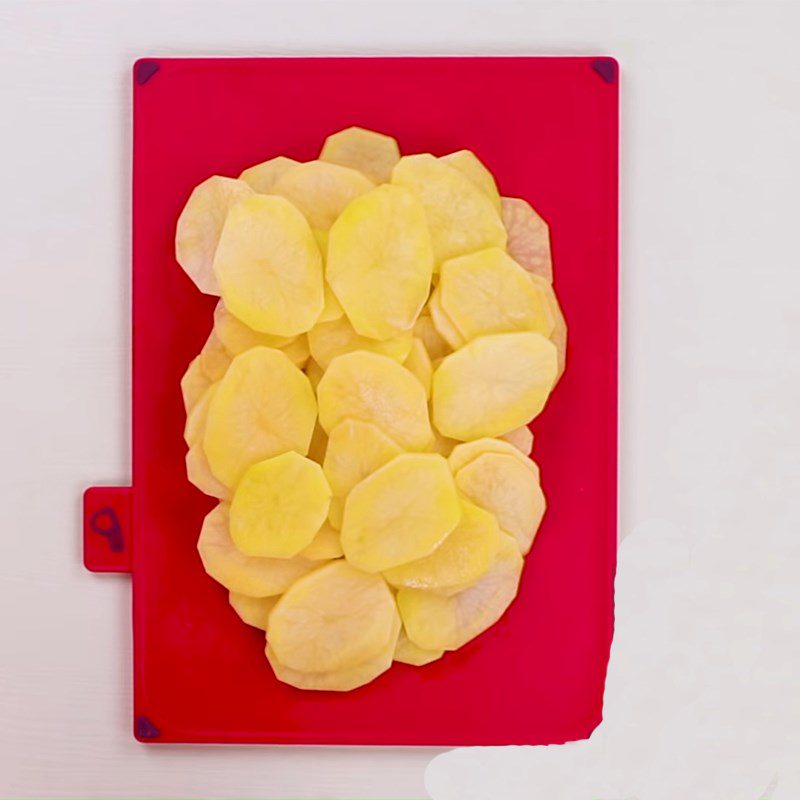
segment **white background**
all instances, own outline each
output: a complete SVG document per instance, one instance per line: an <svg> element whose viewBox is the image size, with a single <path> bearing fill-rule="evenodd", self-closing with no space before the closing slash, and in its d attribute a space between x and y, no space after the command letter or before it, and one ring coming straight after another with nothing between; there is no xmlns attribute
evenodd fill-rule
<svg viewBox="0 0 800 800"><path fill-rule="evenodd" d="M424 797L424 770L437 751L143 747L130 738L129 588L126 578L88 576L80 566L79 495L88 483L129 481L129 66L138 55L361 53L611 53L622 63L621 532L618 621L604 723L589 743L569 748L461 750L440 756L428 769L427 784L437 800L539 800L744 800L798 798L800 624L798 620L800 458L800 287L799 222L800 65L798 5L760 3L344 3L0 2L0 486L2 514L0 572L0 797ZM475 97L492 117L491 97Z"/></svg>

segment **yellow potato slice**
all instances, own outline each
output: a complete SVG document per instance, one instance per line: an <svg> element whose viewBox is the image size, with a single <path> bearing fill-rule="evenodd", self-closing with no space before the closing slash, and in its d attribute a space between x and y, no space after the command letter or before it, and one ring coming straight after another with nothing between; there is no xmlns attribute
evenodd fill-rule
<svg viewBox="0 0 800 800"><path fill-rule="evenodd" d="M230 494L229 489L216 479L211 471L204 451L200 444L193 444L186 453L185 461L188 481L205 494L223 500L227 500Z"/></svg>
<svg viewBox="0 0 800 800"><path fill-rule="evenodd" d="M525 332L490 335L478 338L444 359L434 372L432 394L433 421L439 432L446 436L466 441L481 437L499 436L527 423L541 411L553 386L557 372L557 358L555 346L539 333Z"/></svg>
<svg viewBox="0 0 800 800"><path fill-rule="evenodd" d="M553 325L547 300L530 279L530 275L500 248L491 248L443 262L440 269L440 282L436 290L439 305L466 341L488 334L521 331L534 331L549 338Z"/></svg>
<svg viewBox="0 0 800 800"><path fill-rule="evenodd" d="M549 338L556 347L558 360L558 371L556 381L560 379L565 369L566 363L567 329L566 322L561 308L552 286L543 278L537 275L531 274L530 279L544 294L553 323L553 328Z"/></svg>
<svg viewBox="0 0 800 800"><path fill-rule="evenodd" d="M405 450L426 450L433 441L424 389L412 374L387 356L357 350L334 359L317 387L320 423L328 434L344 419L355 419L373 423Z"/></svg>
<svg viewBox="0 0 800 800"><path fill-rule="evenodd" d="M315 391L324 373L324 369L311 357L304 368L304 371ZM309 346L311 341L309 336Z"/></svg>
<svg viewBox="0 0 800 800"><path fill-rule="evenodd" d="M322 258L312 232L302 214L287 199L270 195L254 195L231 208L225 221L214 258L214 267L226 309L255 331L286 337L295 336L311 328L321 313L324 303Z"/></svg>
<svg viewBox="0 0 800 800"><path fill-rule="evenodd" d="M330 435L323 465L324 472L334 495L343 498L362 480L404 451L376 425L355 419L346 419L333 428Z"/></svg>
<svg viewBox="0 0 800 800"><path fill-rule="evenodd" d="M306 334L302 334L280 349L290 360L298 368L303 369L310 358L310 350L308 338Z"/></svg>
<svg viewBox="0 0 800 800"><path fill-rule="evenodd" d="M198 549L205 571L214 579L230 591L254 597L265 597L283 594L299 577L320 566L320 562L298 557L287 559L260 558L246 556L237 549L231 538L229 528L229 505L220 503L205 517L198 542Z"/></svg>
<svg viewBox="0 0 800 800"><path fill-rule="evenodd" d="M325 455L328 441L328 436L317 421L315 425L307 455L310 459L322 465Z"/></svg>
<svg viewBox="0 0 800 800"><path fill-rule="evenodd" d="M496 623L504 613L516 595L524 561L513 538L501 534L497 555L493 564L485 575L469 588L450 596L444 596L425 590L402 588L397 595L397 602L406 632L410 640L419 647L428 650L456 650Z"/></svg>
<svg viewBox="0 0 800 800"><path fill-rule="evenodd" d="M323 310L317 322L322 323L341 319L344 315L344 310L339 302L327 281L324 286L324 305Z"/></svg>
<svg viewBox="0 0 800 800"><path fill-rule="evenodd" d="M290 168L299 164L296 160L283 156L278 156L246 169L239 175L239 179L244 181L256 192L262 194L270 193L274 184L280 176Z"/></svg>
<svg viewBox="0 0 800 800"><path fill-rule="evenodd" d="M443 656L445 650L426 650L417 646L409 639L404 630L401 630L396 646L394 654L394 661L415 666L422 666L437 660Z"/></svg>
<svg viewBox="0 0 800 800"><path fill-rule="evenodd" d="M316 419L316 400L309 380L281 351L257 346L236 357L222 379L209 407L203 444L212 472L226 486L233 487L248 467L262 460L292 450L307 454Z"/></svg>
<svg viewBox="0 0 800 800"><path fill-rule="evenodd" d="M462 468L483 454L490 453L507 455L518 460L522 464L538 476L538 469L534 461L520 452L518 448L506 440L486 437L471 441L459 443L452 450L447 460L454 475Z"/></svg>
<svg viewBox="0 0 800 800"><path fill-rule="evenodd" d="M418 378L426 393L426 397L430 397L433 369L432 364L424 343L421 338L413 337L410 351L402 365Z"/></svg>
<svg viewBox="0 0 800 800"><path fill-rule="evenodd" d="M231 358L256 346L265 346L279 349L291 344L295 337L277 336L256 331L249 327L228 311L221 300L214 311L214 333Z"/></svg>
<svg viewBox="0 0 800 800"><path fill-rule="evenodd" d="M442 436L439 432L434 429L434 443L431 449L432 451L444 456L448 457L456 446L461 443L457 440Z"/></svg>
<svg viewBox="0 0 800 800"><path fill-rule="evenodd" d="M202 397L208 388L213 382L206 375L203 371L200 357L198 354L190 363L181 379L180 386L185 409L188 414L191 410Z"/></svg>
<svg viewBox="0 0 800 800"><path fill-rule="evenodd" d="M239 550L246 555L259 557L290 558L298 554L311 543L328 515L331 490L320 465L295 452L290 451L250 466L237 485L231 505L230 516L231 537Z"/></svg>
<svg viewBox="0 0 800 800"><path fill-rule="evenodd" d="M373 182L360 172L346 167L321 161L311 161L290 168L279 177L272 187L272 193L286 198L303 214L312 228L327 231L349 203L358 196L374 188Z"/></svg>
<svg viewBox="0 0 800 800"><path fill-rule="evenodd" d="M411 191L394 185L384 184L354 199L344 210L330 229L325 276L354 328L361 335L382 340L410 331L428 296L434 262L432 243L423 206Z"/></svg>
<svg viewBox="0 0 800 800"><path fill-rule="evenodd" d="M342 559L323 566L295 582L280 599L270 615L270 646L279 661L291 669L309 672L323 672L356 666L379 654L389 643L396 622L397 612L392 592L382 577L364 573Z"/></svg>
<svg viewBox="0 0 800 800"><path fill-rule="evenodd" d="M427 305L415 323L413 330L414 336L422 340L432 362L449 354L453 349L437 330Z"/></svg>
<svg viewBox="0 0 800 800"><path fill-rule="evenodd" d="M366 478L351 490L346 500L341 535L342 545L346 558L355 566L368 572L378 572L425 557L435 550L461 520L461 506L446 459L437 454L407 454L399 455Z"/></svg>
<svg viewBox="0 0 800 800"><path fill-rule="evenodd" d="M280 596L257 598L229 591L229 603L241 619L247 624L266 632L270 613Z"/></svg>
<svg viewBox="0 0 800 800"><path fill-rule="evenodd" d="M401 628L399 616L395 611L395 620L388 644L376 655L355 666L338 670L309 672L291 669L280 662L269 644L266 649L266 656L277 678L283 682L300 689L332 691L351 691L372 681L391 667L396 645L397 636Z"/></svg>
<svg viewBox="0 0 800 800"><path fill-rule="evenodd" d="M499 544L500 528L493 514L469 502L461 500L462 515L460 522L436 549L429 556L384 571L384 577L393 586L400 588L405 587L431 590L444 594L454 593L477 581L491 566Z"/></svg>
<svg viewBox="0 0 800 800"><path fill-rule="evenodd" d="M501 210L501 200L494 177L488 169L471 150L460 150L453 153L443 156L441 160L465 175L471 182L487 195L498 212Z"/></svg>
<svg viewBox="0 0 800 800"><path fill-rule="evenodd" d="M447 342L450 351L459 349L465 345L467 341L452 319L443 308L441 304L441 289L438 285L432 294L428 303L428 308L435 328L439 335Z"/></svg>
<svg viewBox="0 0 800 800"><path fill-rule="evenodd" d="M553 280L549 227L539 214L524 199L503 197L501 201L502 219L508 234L507 250L511 257L525 269L544 278L549 282Z"/></svg>
<svg viewBox="0 0 800 800"><path fill-rule="evenodd" d="M332 527L336 530L341 531L344 511L344 498L333 496L331 499L328 520Z"/></svg>
<svg viewBox="0 0 800 800"><path fill-rule="evenodd" d="M226 372L231 362L231 357L213 329L198 355L200 368L203 374L211 382L215 382L222 378Z"/></svg>
<svg viewBox="0 0 800 800"><path fill-rule="evenodd" d="M407 188L417 195L424 206L433 243L434 252L437 263L452 258L492 246L506 247L506 232L499 215L490 198L459 170L429 154L421 154L402 157L392 172L392 183Z"/></svg>
<svg viewBox="0 0 800 800"><path fill-rule="evenodd" d="M532 460L526 458L527 464L523 464L521 459L509 454L488 452L478 456L457 471L455 481L459 490L474 503L495 516L502 530L515 538L523 555L529 551L546 509L546 500L540 485L538 468Z"/></svg>
<svg viewBox="0 0 800 800"><path fill-rule="evenodd" d="M520 451L523 455L528 456L532 451L534 438L533 434L527 426L521 426L500 437L502 439L511 444Z"/></svg>
<svg viewBox="0 0 800 800"><path fill-rule="evenodd" d="M213 176L197 186L191 194L178 220L175 241L176 259L202 293L220 295L220 289L213 268L213 262L224 223L229 209L243 199L253 196L253 189L243 181L220 176Z"/></svg>
<svg viewBox="0 0 800 800"><path fill-rule="evenodd" d="M320 160L351 168L359 171L377 184L389 181L392 170L401 157L397 141L390 136L358 127L351 127L328 136L321 151Z"/></svg>
<svg viewBox="0 0 800 800"><path fill-rule="evenodd" d="M413 343L413 336L410 331L406 331L383 341L372 339L359 335L346 317L342 316L338 319L326 322L319 322L308 332L308 340L312 357L323 369L327 369L335 357L359 350L381 354L401 363L407 358Z"/></svg>
<svg viewBox="0 0 800 800"><path fill-rule="evenodd" d="M343 555L341 544L339 531L333 528L326 519L310 544L298 554L304 558L317 561L322 560L329 560L339 558Z"/></svg>
<svg viewBox="0 0 800 800"><path fill-rule="evenodd" d="M201 397L188 412L184 432L184 439L188 447L191 447L202 442L211 400L216 392L219 382L215 382L209 386Z"/></svg>

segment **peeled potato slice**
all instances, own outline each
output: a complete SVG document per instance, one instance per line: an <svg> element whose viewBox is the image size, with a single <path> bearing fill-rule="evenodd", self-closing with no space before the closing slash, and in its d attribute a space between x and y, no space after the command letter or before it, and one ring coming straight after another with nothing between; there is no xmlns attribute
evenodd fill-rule
<svg viewBox="0 0 800 800"><path fill-rule="evenodd" d="M461 501L462 514L460 522L436 549L429 556L386 570L383 575L392 586L427 589L446 594L454 593L477 581L490 567L497 551L500 533L498 523L493 514L467 501Z"/></svg>
<svg viewBox="0 0 800 800"><path fill-rule="evenodd" d="M308 450L316 419L316 400L309 380L281 351L257 346L236 357L221 381L209 407L203 443L213 474L227 486L233 487L248 467L260 461L290 450L305 454Z"/></svg>
<svg viewBox="0 0 800 800"><path fill-rule="evenodd" d="M184 440L189 447L202 443L207 418L211 400L216 392L219 382L215 382L209 386L200 398L188 412L184 432Z"/></svg>
<svg viewBox="0 0 800 800"><path fill-rule="evenodd" d="M449 344L442 336L437 329L430 313L430 309L427 306L420 315L415 323L413 330L414 336L420 338L423 342L430 358L432 362L442 358L452 352L452 348Z"/></svg>
<svg viewBox="0 0 800 800"><path fill-rule="evenodd" d="M181 379L180 386L185 409L188 414L200 399L208 388L213 382L207 377L203 371L200 357L198 354L190 363Z"/></svg>
<svg viewBox="0 0 800 800"><path fill-rule="evenodd" d="M342 525L344 510L344 498L333 496L331 499L328 520L330 524L335 530L340 531Z"/></svg>
<svg viewBox="0 0 800 800"><path fill-rule="evenodd" d="M310 544L298 554L302 557L315 561L322 560L329 560L339 558L343 555L341 544L339 531L333 528L326 519Z"/></svg>
<svg viewBox="0 0 800 800"><path fill-rule="evenodd" d="M198 543L198 550L206 572L214 579L230 591L254 597L264 597L282 594L301 576L320 566L320 562L298 557L287 559L259 558L246 556L237 549L231 538L229 528L229 505L219 504L207 515L203 523Z"/></svg>
<svg viewBox="0 0 800 800"><path fill-rule="evenodd" d="M354 199L343 211L330 230L325 276L358 334L376 339L388 339L411 329L428 296L434 262L433 249L423 206L411 191L394 185L384 184Z"/></svg>
<svg viewBox="0 0 800 800"><path fill-rule="evenodd" d="M317 387L320 423L329 434L344 419L355 419L373 423L402 447L409 450L424 450L431 444L433 437L428 416L427 399L423 388L412 374L387 356L359 351L340 356L334 359Z"/></svg>
<svg viewBox="0 0 800 800"><path fill-rule="evenodd" d="M461 492L475 504L490 512L496 517L501 529L515 538L522 553L528 554L546 508L546 501L540 485L538 468L532 460L524 459L529 463L524 465L520 459L508 454L490 452L482 454L459 469L455 476L456 485Z"/></svg>
<svg viewBox="0 0 800 800"><path fill-rule="evenodd" d="M514 260L530 272L541 276L549 282L553 280L549 227L539 214L524 200L517 198L509 198L503 197L501 201L502 219L508 234L507 250Z"/></svg>
<svg viewBox="0 0 800 800"><path fill-rule="evenodd" d="M308 451L307 456L317 463L322 464L324 459L325 453L327 448L328 436L317 421L315 425Z"/></svg>
<svg viewBox="0 0 800 800"><path fill-rule="evenodd" d="M292 167L282 174L272 186L272 193L283 197L292 203L305 217L312 228L327 231L349 203L358 196L374 188L374 183L361 173L350 168L321 161L312 161Z"/></svg>
<svg viewBox="0 0 800 800"><path fill-rule="evenodd" d="M436 452L443 456L448 457L456 446L461 443L457 440L448 438L441 435L434 428L434 443L431 448L432 452Z"/></svg>
<svg viewBox="0 0 800 800"><path fill-rule="evenodd" d="M506 440L486 437L466 442L459 443L451 451L448 460L452 473L457 474L459 470L478 457L487 453L504 454L516 459L523 465L538 476L538 469L535 463L528 457L520 452L518 448Z"/></svg>
<svg viewBox="0 0 800 800"><path fill-rule="evenodd" d="M198 357L200 369L205 377L211 382L217 381L223 377L231 362L231 355L228 353L215 331L212 331L202 348Z"/></svg>
<svg viewBox="0 0 800 800"><path fill-rule="evenodd" d="M440 288L438 285L429 299L428 307L434 327L440 336L446 341L450 351L459 349L466 344L466 339L458 328L455 323L449 315L443 308L441 304L441 293Z"/></svg>
<svg viewBox="0 0 800 800"><path fill-rule="evenodd" d="M279 349L289 345L295 337L276 336L255 331L237 318L220 302L214 311L214 333L231 358L256 346L265 346Z"/></svg>
<svg viewBox="0 0 800 800"><path fill-rule="evenodd" d="M289 588L273 610L270 619L270 646L278 660L290 669L308 672L323 672L356 666L379 654L390 641L397 615L393 595L383 578L365 573L340 559L330 563L300 579Z"/></svg>
<svg viewBox="0 0 800 800"><path fill-rule="evenodd" d="M533 434L527 426L522 426L505 434L500 438L511 444L519 450L523 455L527 456L531 453L534 439Z"/></svg>
<svg viewBox="0 0 800 800"><path fill-rule="evenodd" d="M557 382L564 372L566 361L567 331L566 322L560 305L551 285L538 275L531 274L530 279L544 294L548 307L549 313L553 321L553 326L549 337L555 346L557 351L558 365Z"/></svg>
<svg viewBox="0 0 800 800"><path fill-rule="evenodd" d="M219 481L215 477L211 471L204 451L200 444L193 444L187 452L185 459L187 478L192 484L206 495L223 500L228 499L230 494L229 489Z"/></svg>
<svg viewBox="0 0 800 800"><path fill-rule="evenodd" d="M279 348L290 360L298 368L303 369L310 358L310 350L308 338L305 333L293 339L289 344Z"/></svg>
<svg viewBox="0 0 800 800"><path fill-rule="evenodd" d="M312 232L302 214L285 198L268 195L254 195L231 208L225 221L214 258L214 267L226 308L252 329L277 336L292 337L311 328L321 313L324 303L322 258Z"/></svg>
<svg viewBox="0 0 800 800"><path fill-rule="evenodd" d="M220 289L212 266L222 229L229 209L238 202L254 195L253 189L243 181L213 175L194 189L178 220L175 241L176 259L198 288L206 294L219 295Z"/></svg>
<svg viewBox="0 0 800 800"><path fill-rule="evenodd" d="M409 639L404 630L401 630L394 653L394 661L407 664L414 666L422 666L437 660L443 656L445 650L426 650L417 646Z"/></svg>
<svg viewBox="0 0 800 800"><path fill-rule="evenodd" d="M397 595L397 602L406 632L410 640L419 647L428 650L456 650L497 622L516 596L523 563L523 559L515 541L509 536L501 535L498 551L494 562L487 573L474 585L454 595L445 596L419 589L401 589Z"/></svg>
<svg viewBox="0 0 800 800"><path fill-rule="evenodd" d="M557 372L557 359L555 346L541 334L524 332L492 335L478 338L444 359L434 373L432 395L433 420L439 432L448 437L464 440L502 435L528 422L542 410L553 386Z"/></svg>
<svg viewBox="0 0 800 800"><path fill-rule="evenodd" d="M445 459L437 454L401 454L383 466L352 489L346 500L341 535L342 545L346 558L355 566L368 572L378 572L425 557L434 551L457 525L461 517L461 507L450 470Z"/></svg>
<svg viewBox="0 0 800 800"><path fill-rule="evenodd" d="M412 347L413 337L410 331L403 332L383 341L372 339L359 335L346 317L327 322L319 322L307 333L311 354L316 362L325 370L337 356L358 350L362 350L385 355L400 363L406 359Z"/></svg>
<svg viewBox="0 0 800 800"><path fill-rule="evenodd" d="M490 198L459 170L427 153L402 157L392 172L392 183L407 188L417 195L424 206L431 234L436 261L439 262L491 246L506 247L506 232L499 215Z"/></svg>
<svg viewBox="0 0 800 800"><path fill-rule="evenodd" d="M231 606L245 623L261 630L267 631L269 616L280 596L257 598L233 592L229 592L229 601Z"/></svg>
<svg viewBox="0 0 800 800"><path fill-rule="evenodd" d="M250 466L237 485L231 506L230 517L231 536L238 549L246 555L262 557L289 558L296 555L310 544L328 515L331 491L320 465L294 452L290 451Z"/></svg>
<svg viewBox="0 0 800 800"><path fill-rule="evenodd" d="M320 160L351 168L359 171L377 184L384 183L390 179L392 170L401 157L397 142L393 137L358 127L350 127L326 137L320 156Z"/></svg>
<svg viewBox="0 0 800 800"><path fill-rule="evenodd" d="M244 181L256 192L262 194L268 194L279 177L291 167L296 166L299 162L284 156L278 156L246 169L239 175L239 179Z"/></svg>
<svg viewBox="0 0 800 800"><path fill-rule="evenodd" d="M433 370L432 363L424 344L420 338L413 337L410 351L402 365L416 376L425 390L427 397L430 397Z"/></svg>
<svg viewBox="0 0 800 800"><path fill-rule="evenodd" d="M312 357L304 367L304 371L315 391L324 373L324 370ZM309 345L312 339L309 336Z"/></svg>
<svg viewBox="0 0 800 800"><path fill-rule="evenodd" d="M453 153L443 156L441 160L465 175L471 182L487 195L498 212L501 210L501 200L494 177L488 169L471 150L460 150Z"/></svg>

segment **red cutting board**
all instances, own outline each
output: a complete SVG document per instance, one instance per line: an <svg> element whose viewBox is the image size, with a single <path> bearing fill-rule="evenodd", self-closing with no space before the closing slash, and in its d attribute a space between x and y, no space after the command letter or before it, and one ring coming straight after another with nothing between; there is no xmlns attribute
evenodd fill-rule
<svg viewBox="0 0 800 800"><path fill-rule="evenodd" d="M397 745L555 744L588 736L601 719L604 681L613 628L613 583L616 550L618 69L612 58L353 58L145 59L133 68L133 486L88 490L85 497L85 562L91 570L133 573L134 731L142 741ZM463 648L422 669L399 664L368 686L345 694L302 692L275 680L263 656L263 635L241 623L227 603L227 593L205 575L194 547L202 519L214 503L186 482L183 408L178 380L209 334L216 298L201 295L175 263L173 248L175 222L192 188L211 174L236 176L245 167L279 154L313 160L327 134L353 124L395 135L403 152L473 150L496 175L502 195L527 198L551 225L556 288L569 326L568 368L544 412L531 425L549 507L524 571L519 597L499 623Z"/></svg>

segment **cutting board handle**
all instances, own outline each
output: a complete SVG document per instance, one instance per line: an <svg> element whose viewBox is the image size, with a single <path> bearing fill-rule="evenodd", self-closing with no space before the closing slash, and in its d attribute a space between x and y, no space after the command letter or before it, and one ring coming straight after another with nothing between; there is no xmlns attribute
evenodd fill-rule
<svg viewBox="0 0 800 800"><path fill-rule="evenodd" d="M105 486L88 488L83 494L83 543L84 565L90 572L105 573L130 573L132 568L131 536L132 498L132 487L118 487Z"/></svg>

